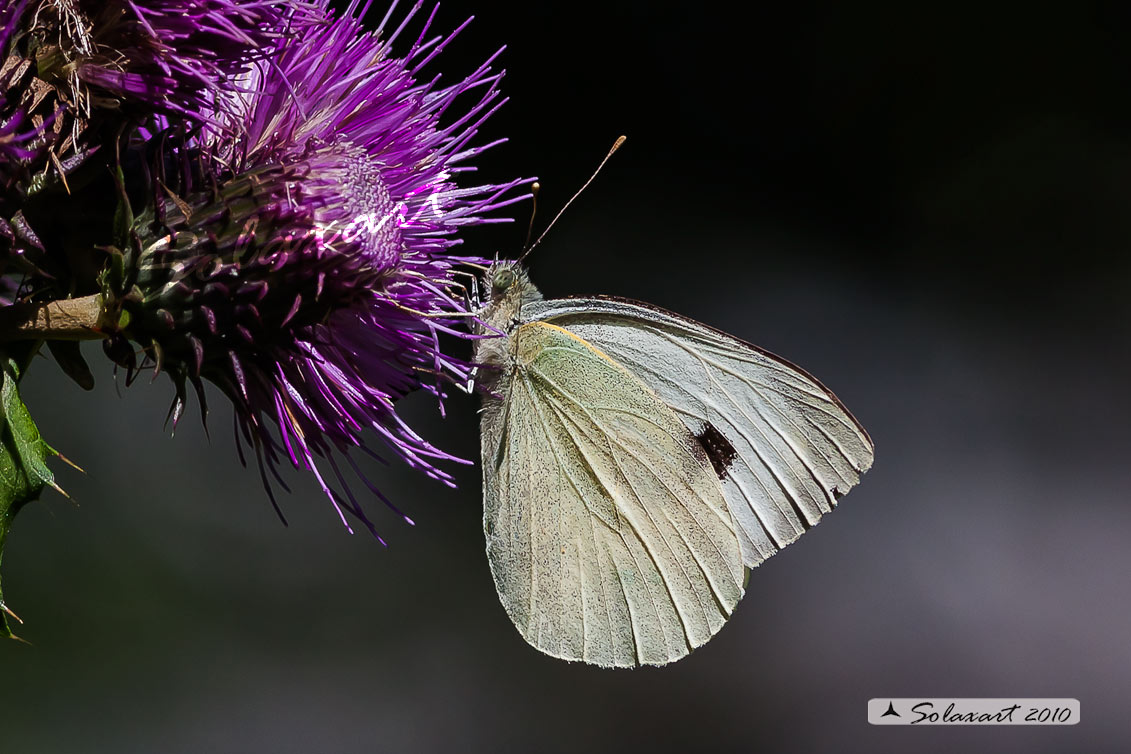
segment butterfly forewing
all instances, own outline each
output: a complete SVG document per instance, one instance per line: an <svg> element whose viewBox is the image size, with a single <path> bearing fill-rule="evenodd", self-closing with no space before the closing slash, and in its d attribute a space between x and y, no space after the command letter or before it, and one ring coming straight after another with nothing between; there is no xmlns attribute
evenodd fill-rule
<svg viewBox="0 0 1131 754"><path fill-rule="evenodd" d="M578 298L534 302L523 308L524 317L563 326L629 370L678 414L687 428L717 451L714 455L726 499L738 527L745 565L755 566L798 537L835 506L837 499L855 485L873 461L873 446L866 432L831 392L803 370L756 347L681 316L647 305L611 298Z"/></svg>
<svg viewBox="0 0 1131 754"><path fill-rule="evenodd" d="M704 448L672 409L630 371L574 333L551 324L532 322L520 326L511 337L515 369L497 385L502 406L484 413L483 450L486 547L496 585L508 613L528 643L553 656L608 666L669 663L707 641L724 623L742 595L744 570L739 542L720 482Z"/></svg>

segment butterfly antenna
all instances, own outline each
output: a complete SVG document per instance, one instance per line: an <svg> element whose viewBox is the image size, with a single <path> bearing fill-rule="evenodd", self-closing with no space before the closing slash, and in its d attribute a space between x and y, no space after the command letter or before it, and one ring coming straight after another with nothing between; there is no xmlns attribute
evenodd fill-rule
<svg viewBox="0 0 1131 754"><path fill-rule="evenodd" d="M532 204L532 210L525 240L523 246L524 250L530 247L531 240L534 222L537 212L537 202L538 194L541 188L540 183L536 182L531 184Z"/></svg>
<svg viewBox="0 0 1131 754"><path fill-rule="evenodd" d="M569 207L593 181L600 172L607 162L626 140L626 136L621 135L616 140L604 158L590 177L561 209L534 243L527 246L515 262L520 264L541 242L557 221ZM537 184L531 188L537 196ZM533 225L533 216L530 224Z"/></svg>

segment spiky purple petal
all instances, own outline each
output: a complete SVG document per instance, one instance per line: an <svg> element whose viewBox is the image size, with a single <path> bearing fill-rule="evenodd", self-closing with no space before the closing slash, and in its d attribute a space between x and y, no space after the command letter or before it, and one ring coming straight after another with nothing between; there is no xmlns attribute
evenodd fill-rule
<svg viewBox="0 0 1131 754"><path fill-rule="evenodd" d="M10 164L35 158L42 149L42 143L37 144L45 127L51 123L34 124L30 122L29 114L19 106L19 94L12 91L13 80L17 77L20 61L11 48L12 38L29 0L20 0L0 9L0 180L10 172Z"/></svg>
<svg viewBox="0 0 1131 754"><path fill-rule="evenodd" d="M97 89L99 98L109 95L127 104L196 121L207 119L212 112L225 106L236 77L245 71L250 62L261 59L315 18L313 5L295 0L267 2L260 0L68 0L77 18L89 20L89 33L78 30L72 35L72 48L66 51L78 80Z"/></svg>

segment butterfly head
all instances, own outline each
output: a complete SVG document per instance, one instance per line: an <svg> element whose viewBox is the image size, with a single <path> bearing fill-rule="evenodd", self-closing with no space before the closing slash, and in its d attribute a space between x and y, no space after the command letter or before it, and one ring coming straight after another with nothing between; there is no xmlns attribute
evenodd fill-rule
<svg viewBox="0 0 1131 754"><path fill-rule="evenodd" d="M504 262L505 263L498 263L492 267L488 275L490 284L492 299L497 299L505 296L510 289L518 283L518 277L515 266ZM519 267L518 272L523 272Z"/></svg>
<svg viewBox="0 0 1131 754"><path fill-rule="evenodd" d="M489 297L482 310L482 319L495 327L506 330L512 321L517 322L523 305L543 298L537 288L532 284L526 271L519 263L509 260L499 260L490 266L484 276L484 284L489 293Z"/></svg>

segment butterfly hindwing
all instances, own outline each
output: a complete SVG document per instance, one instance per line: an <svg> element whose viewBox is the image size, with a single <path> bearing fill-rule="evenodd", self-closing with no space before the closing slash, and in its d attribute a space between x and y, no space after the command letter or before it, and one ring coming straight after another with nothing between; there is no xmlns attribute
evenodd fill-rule
<svg viewBox="0 0 1131 754"><path fill-rule="evenodd" d="M520 325L510 339L515 369L497 384L501 405L483 417L484 522L490 566L503 605L525 639L548 655L606 666L661 665L676 660L706 641L724 624L742 595L744 575L739 539L711 458L677 414L631 371L569 329L538 321Z"/></svg>

